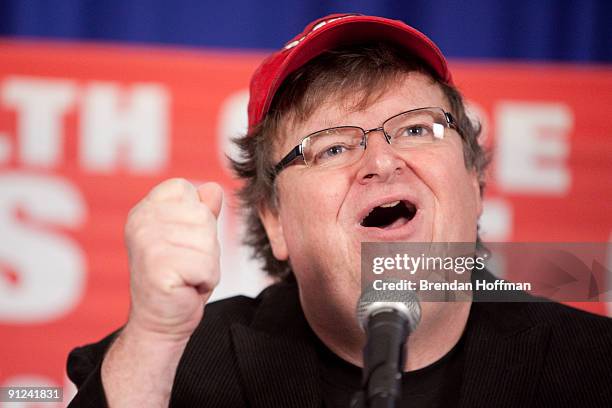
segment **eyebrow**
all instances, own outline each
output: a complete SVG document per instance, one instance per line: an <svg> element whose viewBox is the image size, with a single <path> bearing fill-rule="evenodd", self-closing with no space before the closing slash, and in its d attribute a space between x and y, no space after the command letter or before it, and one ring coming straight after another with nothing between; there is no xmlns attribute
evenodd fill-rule
<svg viewBox="0 0 612 408"><path fill-rule="evenodd" d="M335 121L330 118L326 118L321 122L312 130L305 133L300 136L301 138L316 132L327 129L332 128L350 126L354 126L363 127L352 123L350 121L346 121L344 118L339 121Z"/></svg>
<svg viewBox="0 0 612 408"><path fill-rule="evenodd" d="M302 131L286 129L297 137L296 142L297 143L304 138L309 135L316 132L330 128L333 128L341 126L351 126L345 124L345 125L333 123L330 118L327 118L310 130L300 130ZM298 124L297 128L304 123Z"/></svg>

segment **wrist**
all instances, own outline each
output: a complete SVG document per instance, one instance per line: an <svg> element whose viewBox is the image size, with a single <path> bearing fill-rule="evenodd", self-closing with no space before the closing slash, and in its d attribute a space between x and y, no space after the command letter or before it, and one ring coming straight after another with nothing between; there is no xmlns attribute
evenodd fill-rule
<svg viewBox="0 0 612 408"><path fill-rule="evenodd" d="M151 348L158 348L171 350L176 348L183 349L186 345L192 333L185 331L170 332L156 329L140 325L134 322L128 322L124 327L119 334L117 341L137 345L138 347Z"/></svg>
<svg viewBox="0 0 612 408"><path fill-rule="evenodd" d="M102 383L109 406L135 406L168 407L174 379L179 362L188 341L188 337L145 330L132 324L128 323L118 335L115 341L111 346L102 363L101 371Z"/></svg>

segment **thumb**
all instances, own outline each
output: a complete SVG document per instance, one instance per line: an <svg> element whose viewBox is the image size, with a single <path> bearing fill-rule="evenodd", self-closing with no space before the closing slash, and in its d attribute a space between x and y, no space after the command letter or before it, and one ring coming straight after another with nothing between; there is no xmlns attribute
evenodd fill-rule
<svg viewBox="0 0 612 408"><path fill-rule="evenodd" d="M213 213L217 218L220 212L223 199L223 190L221 186L217 183L213 182L209 182L201 185L197 187L197 191L199 196L200 201L208 207Z"/></svg>

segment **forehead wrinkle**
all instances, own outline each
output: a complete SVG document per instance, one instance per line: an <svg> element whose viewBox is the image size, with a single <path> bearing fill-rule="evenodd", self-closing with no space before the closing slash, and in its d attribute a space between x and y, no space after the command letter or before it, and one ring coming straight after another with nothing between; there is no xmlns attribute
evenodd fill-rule
<svg viewBox="0 0 612 408"><path fill-rule="evenodd" d="M313 100L308 106L300 110L306 115L297 115L295 111L285 122L288 129L297 130L314 117L318 116L318 121L305 131L302 132L301 138L316 131L339 126L355 126L355 123L347 123L336 118L340 117L343 118L347 114L363 112L380 100L387 92L391 87L392 81L385 81L384 85L376 87L374 92L368 92L366 84L357 89L348 87L332 90L322 97L318 102ZM332 114L317 115L321 112L329 112Z"/></svg>

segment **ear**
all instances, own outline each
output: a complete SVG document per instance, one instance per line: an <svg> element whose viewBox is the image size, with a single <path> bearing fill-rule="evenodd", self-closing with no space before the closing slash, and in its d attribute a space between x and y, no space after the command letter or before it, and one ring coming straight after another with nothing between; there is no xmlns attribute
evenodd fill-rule
<svg viewBox="0 0 612 408"><path fill-rule="evenodd" d="M478 218L480 218L482 214L483 210L483 204L481 188L481 181L478 173L476 170L472 170L472 185L477 211Z"/></svg>
<svg viewBox="0 0 612 408"><path fill-rule="evenodd" d="M278 213L275 209L271 209L268 205L263 204L259 209L258 213L267 235L270 242L272 251L275 258L280 261L286 261L288 258L288 251L286 242L284 236L282 224Z"/></svg>

